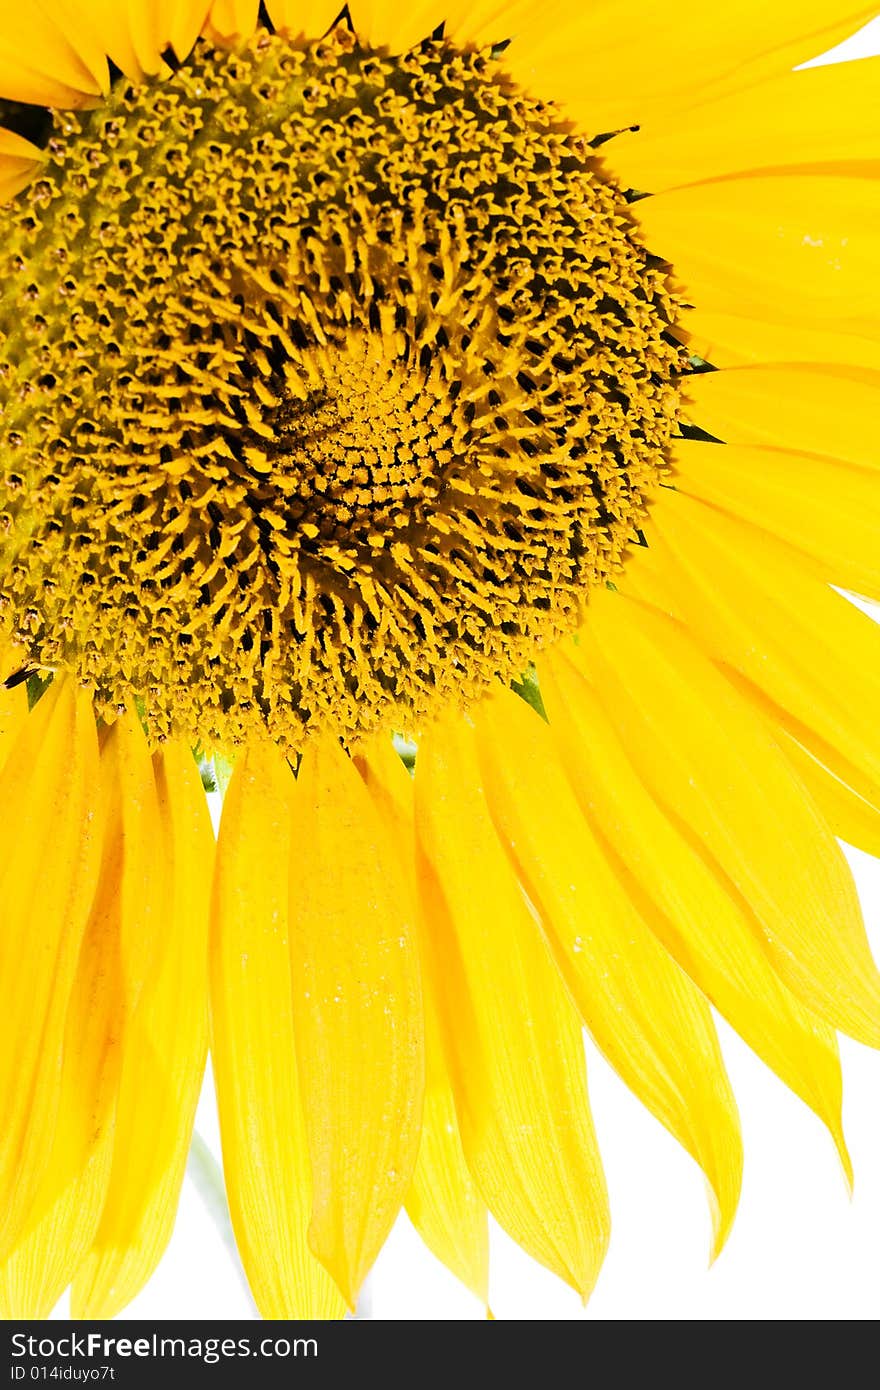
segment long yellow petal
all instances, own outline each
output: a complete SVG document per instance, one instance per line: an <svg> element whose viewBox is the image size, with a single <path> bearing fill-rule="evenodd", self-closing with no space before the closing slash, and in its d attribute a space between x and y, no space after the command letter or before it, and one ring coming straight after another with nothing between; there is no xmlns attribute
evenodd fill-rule
<svg viewBox="0 0 880 1390"><path fill-rule="evenodd" d="M271 745L253 744L236 764L225 798L217 848L211 954L211 1048L220 1119L226 1187L238 1247L258 1309L264 1317L283 1319L339 1319L344 1314L344 1300L328 1274L309 1249L307 1234L311 1210L312 1180L295 1054L289 942L289 864L293 776L280 754Z"/></svg>
<svg viewBox="0 0 880 1390"><path fill-rule="evenodd" d="M406 1203L406 1212L429 1249L484 1303L488 1302L489 1245L487 1211L469 1171L463 1151L452 1085L444 1052L435 987L430 972L423 970L426 1068L425 1099L418 1157ZM386 736L373 740L366 755L357 761L375 806L386 821L412 877L415 894L414 813L413 782ZM429 958L427 943L421 953L423 962Z"/></svg>
<svg viewBox="0 0 880 1390"><path fill-rule="evenodd" d="M819 455L872 469L880 468L880 442L871 424L880 414L880 374L873 371L837 368L795 362L700 373L687 378L688 416L692 423L731 445L769 445L779 449Z"/></svg>
<svg viewBox="0 0 880 1390"><path fill-rule="evenodd" d="M773 534L796 548L815 562L815 572L826 580L871 597L880 596L880 474L812 455L772 448L724 445L688 440L679 442L674 452L675 490Z"/></svg>
<svg viewBox="0 0 880 1390"><path fill-rule="evenodd" d="M143 77L143 71L132 39L127 0L90 0L87 10L77 5L76 30L80 45L89 40L99 43L103 54L109 55L117 67L131 80L138 81ZM101 84L103 91L109 87L109 73Z"/></svg>
<svg viewBox="0 0 880 1390"><path fill-rule="evenodd" d="M106 885L104 909L116 924L128 1007L133 1011L146 984L157 968L157 944L161 939L166 909L167 872L165 857L159 850L161 839L159 803L149 748L136 716L129 711L101 734L101 762L107 784L107 816L105 862L102 866L102 891Z"/></svg>
<svg viewBox="0 0 880 1390"><path fill-rule="evenodd" d="M700 853L742 897L762 926L761 942L780 977L806 1005L827 1022L865 1042L880 1043L880 978L872 961L851 876L836 842L754 711L671 620L615 593L605 592L580 635L584 664L595 673L596 688L647 787Z"/></svg>
<svg viewBox="0 0 880 1390"><path fill-rule="evenodd" d="M481 1302L488 1306L489 1250L488 1213L467 1166L449 1074L442 1053L442 1043L433 1007L426 1020L426 1087L419 1152L406 1202L406 1213L429 1249Z"/></svg>
<svg viewBox="0 0 880 1390"><path fill-rule="evenodd" d="M25 721L0 773L0 800L15 812L8 817L0 857L0 1214L0 1252L9 1253L21 1232L48 1163L61 1090L61 1063L68 1005L98 876L100 813L97 740L91 702L68 680L58 678Z"/></svg>
<svg viewBox="0 0 880 1390"><path fill-rule="evenodd" d="M660 941L758 1055L826 1123L849 1173L849 1163L841 1126L841 1077L835 1032L808 1012L781 982L760 943L757 926L738 897L729 891L653 798L640 779L591 686L566 658L554 651L541 660L541 691L549 714L551 730L581 806L622 882Z"/></svg>
<svg viewBox="0 0 880 1390"><path fill-rule="evenodd" d="M104 1205L110 1169L123 1036L127 1044L131 1015L155 955L156 914L161 908L165 858L157 847L158 807L147 743L133 714L123 716L101 737L100 772L104 812L100 872L69 1005L65 1035L59 1108L53 1133L49 1163L29 1217L27 1238L19 1243L5 1270L6 1299L25 1316L46 1315L78 1270L96 1234Z"/></svg>
<svg viewBox="0 0 880 1390"><path fill-rule="evenodd" d="M742 1149L737 1113L707 1001L652 933L621 886L579 808L558 759L548 727L530 707L510 690L499 689L475 711L475 725L488 802L501 839L543 924L563 976L593 1039L635 1094L702 1166L709 1185L714 1228L713 1251L717 1255L733 1221L741 1183Z"/></svg>
<svg viewBox="0 0 880 1390"><path fill-rule="evenodd" d="M78 1097L73 1076L64 1081L64 1098L59 1110L52 1158L37 1196L41 1214L36 1224L28 1227L0 1271L0 1316L4 1319L47 1319L88 1252L99 1222L112 1150L112 1127L103 1127L76 1178L69 1175L70 1159L81 1136L84 1111L81 1092Z"/></svg>
<svg viewBox="0 0 880 1390"><path fill-rule="evenodd" d="M880 183L876 179L836 177L829 175L794 175L783 178L743 177L690 187L640 200L632 205L650 251L672 262L675 280L683 285L687 299L706 309L759 315L771 310L784 323L812 327L819 318L829 329L874 336L880 305L880 285L874 272L876 228L880 219Z"/></svg>
<svg viewBox="0 0 880 1390"><path fill-rule="evenodd" d="M85 933L68 1009L63 1049L60 1099L50 1144L50 1156L23 1234L0 1273L0 1313L7 1318L46 1318L78 1270L93 1240L101 1216L111 1156L122 1039L127 1007L120 943L121 857L118 851L118 833L120 784L117 765L118 742L114 740L101 754L101 779L106 813L98 887Z"/></svg>
<svg viewBox="0 0 880 1390"><path fill-rule="evenodd" d="M125 1013L124 992L116 924L104 911L95 911L87 928L70 1003L65 1038L60 1100L51 1141L51 1156L35 1198L25 1232L0 1272L0 1314L5 1318L47 1318L85 1258L95 1236L101 1216L112 1154L115 1107Z"/></svg>
<svg viewBox="0 0 880 1390"><path fill-rule="evenodd" d="M627 187L653 192L745 172L837 164L876 160L880 141L880 112L876 98L880 77L880 57L868 57L857 61L823 65L794 72L702 104L696 120L693 111L675 112L633 132L627 132L603 149L616 175Z"/></svg>
<svg viewBox="0 0 880 1390"><path fill-rule="evenodd" d="M770 652L758 645L758 630L736 636L726 629L721 588L716 591L715 578L723 578L723 567L713 567L710 593L716 606L706 610L706 595L678 565L655 529L649 548L639 550L637 564L628 570L623 587L629 595L672 615L685 626L690 622L719 660L730 660L739 670L726 670L764 721L838 837L870 853L879 853L880 786L873 757L873 723L858 706L859 694L851 708L853 728L848 728L848 746L841 753L840 724L829 720L818 688L814 703L808 694L800 703L791 697L787 702L801 714L801 719L769 694L774 681L765 681L766 672L774 670ZM851 620L838 598L824 587L818 592L823 603L831 598L831 615ZM790 642L787 616L774 623L777 641ZM876 647L876 631L859 622L858 637ZM776 593L760 599L759 607L776 603ZM877 666L876 652L867 658L867 671ZM819 676L819 662L806 673L810 678ZM807 611L815 600L815 590L806 601ZM788 695L792 690L791 670L787 682ZM797 637L790 652L797 657ZM809 577L799 572L798 585ZM795 628L802 615L795 610ZM747 668L751 681L740 673Z"/></svg>
<svg viewBox="0 0 880 1390"><path fill-rule="evenodd" d="M314 1186L310 1241L351 1305L402 1204L416 1162L424 1088L423 1023L415 906L396 850L353 763L330 737L309 745L302 760L294 798L290 909L295 1031Z"/></svg>
<svg viewBox="0 0 880 1390"><path fill-rule="evenodd" d="M145 850L165 865L168 881L153 881L140 869L142 897L153 898L157 920L142 927L154 958L145 962L140 988L130 989L131 1013L125 1027L112 1166L106 1182L101 1220L91 1250L75 1280L71 1300L73 1316L100 1318L114 1317L139 1292L155 1268L172 1233L207 1052L207 923L214 840L200 778L188 746L170 743L154 756L151 772L157 805L157 824L151 836L143 813L140 828ZM131 926L131 914L121 924Z"/></svg>
<svg viewBox="0 0 880 1390"><path fill-rule="evenodd" d="M420 744L416 777L416 816L420 850L419 876L428 920L431 960L467 1162L493 1215L529 1253L587 1297L595 1282L606 1249L609 1227L606 1190L589 1109L580 1025L543 935L531 915L491 821L482 786L473 730L462 717L451 717L430 728Z"/></svg>
<svg viewBox="0 0 880 1390"><path fill-rule="evenodd" d="M695 355L720 368L750 365L805 363L836 367L880 370L880 340L868 330L845 326L834 327L822 320L809 325L802 321L788 322L781 319L772 304L751 313L745 308L738 312L734 306L722 310L697 304L684 313L676 329Z"/></svg>
<svg viewBox="0 0 880 1390"><path fill-rule="evenodd" d="M792 737L788 736L776 725L781 749L823 814L836 837L880 859L880 805L867 801L840 779Z"/></svg>
<svg viewBox="0 0 880 1390"><path fill-rule="evenodd" d="M97 90L106 92L109 87L108 57L131 80L138 81L145 75L159 75L168 72L162 54L170 47L181 61L187 56L205 20L210 0L89 0L86 6L75 0L41 0L40 7L51 19L54 29L61 35L91 76Z"/></svg>
<svg viewBox="0 0 880 1390"><path fill-rule="evenodd" d="M737 671L787 716L797 737L826 763L830 749L834 772L872 802L880 793L880 734L875 713L880 706L880 627L822 581L795 551L759 529L747 526L682 494L670 491L654 512L651 539L676 606L707 651Z"/></svg>
<svg viewBox="0 0 880 1390"><path fill-rule="evenodd" d="M107 65L96 55L89 36L90 24L87 16L80 14L80 26L87 31L81 42L72 31L70 8L63 0L44 0L25 9L6 6L0 16L0 96L10 100L67 108L88 104L106 86Z"/></svg>

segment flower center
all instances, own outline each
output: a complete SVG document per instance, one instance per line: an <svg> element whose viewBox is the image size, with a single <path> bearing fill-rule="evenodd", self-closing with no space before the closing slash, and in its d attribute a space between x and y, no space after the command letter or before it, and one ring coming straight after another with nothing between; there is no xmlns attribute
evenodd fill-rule
<svg viewBox="0 0 880 1390"><path fill-rule="evenodd" d="M378 725L408 729L445 702L467 703L496 678L514 679L540 648L576 626L590 590L620 568L666 468L664 451L677 423L682 352L668 332L676 310L663 274L637 240L622 192L610 182L585 139L572 134L552 109L519 92L489 55L430 41L398 58L363 49L346 29L306 48L263 33L232 54L202 44L171 80L118 89L100 112L56 114L44 174L6 212L0 296L0 616L30 663L73 668L106 714L137 698L151 727L233 744L262 727L293 752L316 724L331 724L351 742Z"/></svg>

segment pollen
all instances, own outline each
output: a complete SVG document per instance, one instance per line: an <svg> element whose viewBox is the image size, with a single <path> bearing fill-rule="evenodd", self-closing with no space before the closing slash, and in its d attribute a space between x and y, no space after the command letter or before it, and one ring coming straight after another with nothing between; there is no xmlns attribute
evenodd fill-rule
<svg viewBox="0 0 880 1390"><path fill-rule="evenodd" d="M262 729L293 754L312 730L332 726L351 744L377 727L408 731L449 703L464 707L494 681L515 679L539 651L578 624L591 590L619 572L667 473L666 450L679 418L682 352L669 331L678 311L662 267L639 242L626 203L591 143L505 77L502 52L458 51L436 38L399 57L363 48L346 28L306 47L263 32L234 52L199 43L189 62L164 81L117 87L101 110L56 113L40 177L5 211L0 287L0 620L31 668L73 670L107 719L134 700L156 739L174 731L232 747Z"/></svg>

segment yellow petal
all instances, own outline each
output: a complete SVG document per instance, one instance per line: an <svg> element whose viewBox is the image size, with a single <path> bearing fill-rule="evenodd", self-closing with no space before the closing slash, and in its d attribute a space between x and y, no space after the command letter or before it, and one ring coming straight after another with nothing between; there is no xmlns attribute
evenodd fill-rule
<svg viewBox="0 0 880 1390"><path fill-rule="evenodd" d="M12 199L31 179L43 157L43 152L38 147L10 130L0 128L0 204Z"/></svg>
<svg viewBox="0 0 880 1390"><path fill-rule="evenodd" d="M737 1113L707 1001L656 939L621 886L579 808L557 757L548 725L512 691L502 689L477 707L475 723L487 798L499 835L543 924L563 976L594 1041L637 1096L702 1166L709 1184L714 1228L713 1252L717 1255L732 1223L741 1184L742 1150Z"/></svg>
<svg viewBox="0 0 880 1390"><path fill-rule="evenodd" d="M4 1255L13 1247L26 1219L48 1162L60 1096L61 1063L67 1010L98 875L100 817L97 740L91 702L77 691L71 681L58 678L25 721L0 773L0 800L16 813L9 815L0 856L0 1210L0 1248Z"/></svg>
<svg viewBox="0 0 880 1390"><path fill-rule="evenodd" d="M68 1009L63 1048L60 1099L50 1142L50 1155L23 1234L0 1273L0 1311L5 1318L46 1318L78 1269L93 1240L101 1216L111 1156L122 1037L126 1014L126 994L120 947L120 861L110 813L106 817L98 888L84 936ZM118 798L119 789L114 757L102 756L101 775L105 805Z"/></svg>
<svg viewBox="0 0 880 1390"><path fill-rule="evenodd" d="M824 456L872 469L880 468L880 442L872 425L880 413L880 376L868 371L857 372L799 363L749 367L696 374L687 379L688 415L692 422L726 443L740 445L770 445L776 448Z"/></svg>
<svg viewBox="0 0 880 1390"><path fill-rule="evenodd" d="M320 37L327 29L340 12L335 7L332 0L328 4L326 0L268 0L267 10L274 29L293 37Z"/></svg>
<svg viewBox="0 0 880 1390"><path fill-rule="evenodd" d="M841 1126L841 1076L834 1031L810 1014L781 982L761 945L756 925L737 895L730 892L658 805L640 780L594 690L564 656L555 652L542 657L540 681L551 729L581 806L621 880L660 941L758 1055L816 1112L832 1134L848 1173L849 1163Z"/></svg>
<svg viewBox="0 0 880 1390"><path fill-rule="evenodd" d="M867 799L875 802L880 791L880 736L875 713L880 706L880 629L872 620L818 579L797 553L761 530L744 525L678 492L669 492L655 511L652 541L676 605L708 652L737 671L787 717L794 735Z"/></svg>
<svg viewBox="0 0 880 1390"><path fill-rule="evenodd" d="M682 828L694 847L748 905L762 927L761 941L779 976L808 1007L831 1024L866 1042L880 1043L880 981L867 944L854 885L838 845L756 714L674 622L618 594L606 592L592 608L590 620L581 635L582 660L595 675L595 686L636 767L655 799Z"/></svg>
<svg viewBox="0 0 880 1390"><path fill-rule="evenodd" d="M0 687L0 771L28 716L28 700L26 687L23 683L11 689Z"/></svg>
<svg viewBox="0 0 880 1390"><path fill-rule="evenodd" d="M792 737L775 725L782 750L837 837L880 859L880 806L870 803L849 787Z"/></svg>
<svg viewBox="0 0 880 1390"><path fill-rule="evenodd" d="M463 1150L449 1071L444 1053L434 985L429 972L423 971L426 1067L425 1098L418 1158L406 1202L406 1212L428 1247L482 1302L488 1303L488 1271L489 1255L487 1211L468 1169ZM413 781L386 736L373 740L365 757L357 761L376 808L387 823L415 884ZM422 960L427 959L427 949L422 949Z"/></svg>
<svg viewBox="0 0 880 1390"><path fill-rule="evenodd" d="M108 54L115 58L114 45L115 23L125 24L129 0L90 0L86 6L79 0L37 0L38 7L68 45L76 54L78 62L85 67L102 93L107 94L110 86L110 75L107 58ZM150 4L153 0L139 0L143 4Z"/></svg>
<svg viewBox="0 0 880 1390"><path fill-rule="evenodd" d="M232 1220L241 1257L259 1311L267 1319L341 1318L345 1304L334 1283L308 1247L312 1184L294 1043L289 940L289 864L293 776L280 754L270 745L254 744L237 763L225 797L217 849L211 953L211 1046L221 1128L225 1178Z"/></svg>
<svg viewBox="0 0 880 1390"><path fill-rule="evenodd" d="M466 1159L491 1213L528 1252L586 1297L595 1283L608 1240L607 1195L589 1109L580 1025L542 934L531 915L493 827L482 788L473 729L459 716L433 725L420 744L416 780L417 829L420 848L419 876L427 918L433 973Z"/></svg>
<svg viewBox="0 0 880 1390"><path fill-rule="evenodd" d="M141 835L145 850L166 867L167 881L152 879L138 866L143 899L152 899L157 919L143 923L152 956L140 987L130 991L131 1005L125 1028L111 1170L107 1177L101 1221L88 1256L74 1281L71 1298L73 1317L112 1318L139 1292L159 1262L173 1229L207 1052L207 923L214 840L198 770L187 746L169 742L154 758L152 770L159 817L153 835L142 818ZM134 870L129 854L128 873Z"/></svg>
<svg viewBox="0 0 880 1390"><path fill-rule="evenodd" d="M45 0L24 10L11 6L5 7L0 15L0 96L10 100L67 108L85 105L106 87L108 76L106 61L95 54L93 45L87 35L80 43L76 25L71 24L71 7L62 0ZM87 17L80 15L80 27L88 33L90 26Z"/></svg>
<svg viewBox="0 0 880 1390"><path fill-rule="evenodd" d="M773 448L724 445L688 440L678 443L674 452L675 490L778 536L815 561L815 571L824 579L868 596L880 596L880 475L821 457Z"/></svg>
<svg viewBox="0 0 880 1390"><path fill-rule="evenodd" d="M514 40L501 61L538 96L562 102L589 133L608 132L637 123L647 126L671 111L696 109L713 95L749 86L766 76L785 72L806 59L822 53L875 15L873 7L858 4L836 5L827 0L789 0L763 9L758 0L726 0L722 32L717 11L659 5L653 0L592 0L588 7L579 0L485 0L481 2L446 5L447 29L458 39L492 44L504 39Z"/></svg>
<svg viewBox="0 0 880 1390"><path fill-rule="evenodd" d="M719 310L698 305L687 310L676 329L695 355L719 367L772 363L810 363L864 369L880 370L880 339L866 331L840 326L836 328L822 321L812 325L800 321L792 323L781 321L772 306L751 313Z"/></svg>
<svg viewBox="0 0 880 1390"><path fill-rule="evenodd" d="M456 9L455 0L451 6L439 0L410 0L406 6L394 3L394 0L355 0L350 9L355 29L362 40L376 47L388 45L393 53L400 53L429 37L444 21L448 22L450 13Z"/></svg>
<svg viewBox="0 0 880 1390"><path fill-rule="evenodd" d="M876 228L880 219L880 181L866 178L794 175L783 178L740 177L683 189L640 200L632 206L651 252L670 261L687 297L702 308L760 316L770 309L785 323L812 327L819 318L832 331L874 336L880 304L880 285L874 272Z"/></svg>
<svg viewBox="0 0 880 1390"><path fill-rule="evenodd" d="M210 6L205 25L206 31L210 38L228 41L235 38L246 38L253 34L256 27L259 0L214 0Z"/></svg>
<svg viewBox="0 0 880 1390"><path fill-rule="evenodd" d="M82 20L83 29L89 21L94 32L102 36L106 51L120 70L131 80L138 81L143 77L144 73L132 35L128 6L125 0L90 0L88 11Z"/></svg>
<svg viewBox="0 0 880 1390"><path fill-rule="evenodd" d="M87 930L71 1000L65 1036L60 1100L51 1141L51 1155L35 1197L25 1230L0 1273L0 1313L5 1318L47 1318L87 1255L99 1225L112 1156L115 1107L125 1009L118 941L113 939L105 914L95 913Z"/></svg>
<svg viewBox="0 0 880 1390"><path fill-rule="evenodd" d="M157 942L161 941L166 911L167 873L166 860L159 848L162 840L159 803L148 745L136 716L127 712L101 733L101 765L105 783L107 807L106 845L101 874L101 897L106 898L102 908L116 923L128 1007L134 1009L145 985L157 968Z"/></svg>
<svg viewBox="0 0 880 1390"><path fill-rule="evenodd" d="M394 846L351 760L330 737L309 745L302 760L294 798L290 906L295 1036L313 1175L312 1245L351 1305L402 1204L416 1162L424 1087L423 1020L414 904Z"/></svg>
<svg viewBox="0 0 880 1390"><path fill-rule="evenodd" d="M421 1138L417 1161L406 1202L406 1211L415 1228L433 1254L481 1301L488 1306L489 1244L487 1210L468 1169L462 1144L451 1083L443 1056L438 1027L432 1012L426 1033L426 1086Z"/></svg>
<svg viewBox="0 0 880 1390"><path fill-rule="evenodd" d="M22 659L21 649L9 642L7 633L0 629L0 680L5 684L10 678L20 674L25 668L25 663Z"/></svg>
<svg viewBox="0 0 880 1390"><path fill-rule="evenodd" d="M104 1127L77 1177L69 1178L72 1130L82 1122L83 1106L77 1107L74 1118L73 1083L65 1082L65 1098L60 1108L53 1155L37 1197L41 1214L36 1225L28 1227L0 1271L0 1316L4 1319L47 1319L89 1249L99 1221L112 1148L112 1129Z"/></svg>
<svg viewBox="0 0 880 1390"><path fill-rule="evenodd" d="M170 47L179 60L185 60L205 21L211 0L127 0L129 15L129 30L136 55L144 72L153 73L161 70L161 55Z"/></svg>
<svg viewBox="0 0 880 1390"><path fill-rule="evenodd" d="M209 0L89 0L85 7L76 0L43 0L43 7L52 11L54 22L95 77L101 89L106 91L110 83L106 56L130 79L138 81L145 75L166 74L167 67L161 55L170 46L181 60L186 57L204 21Z"/></svg>
<svg viewBox="0 0 880 1390"><path fill-rule="evenodd" d="M52 1137L48 1165L28 1219L26 1240L20 1241L5 1269L5 1301L23 1316L46 1316L79 1268L94 1239L101 1217L109 1178L123 1035L127 1037L131 1014L155 952L155 914L164 885L164 856L157 845L158 807L147 744L135 718L126 714L102 734L100 757L103 827L100 872L68 1009L62 1065L60 1102Z"/></svg>
<svg viewBox="0 0 880 1390"><path fill-rule="evenodd" d="M692 111L671 113L634 132L626 132L603 150L616 175L627 187L654 192L744 172L802 166L820 167L836 163L876 160L880 141L880 109L876 98L880 80L880 57L869 57L857 61L824 65L793 72L700 105L698 120Z"/></svg>

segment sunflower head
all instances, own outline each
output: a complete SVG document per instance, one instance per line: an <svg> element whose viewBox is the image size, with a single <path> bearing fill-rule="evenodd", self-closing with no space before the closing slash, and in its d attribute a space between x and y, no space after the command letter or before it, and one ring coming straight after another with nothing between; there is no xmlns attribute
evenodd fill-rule
<svg viewBox="0 0 880 1390"><path fill-rule="evenodd" d="M29 664L73 669L108 717L137 697L155 734L177 731L235 744L261 727L294 751L310 729L333 727L355 741L379 725L407 727L522 671L540 648L576 626L589 590L619 570L667 467L664 453L677 419L682 352L667 332L675 309L663 272L641 247L624 198L583 136L513 83L489 52L430 39L396 58L360 45L347 27L303 48L264 31L231 51L203 43L170 79L120 84L98 110L56 113L41 174L7 214L0 334L7 405L2 420L5 621Z"/></svg>

